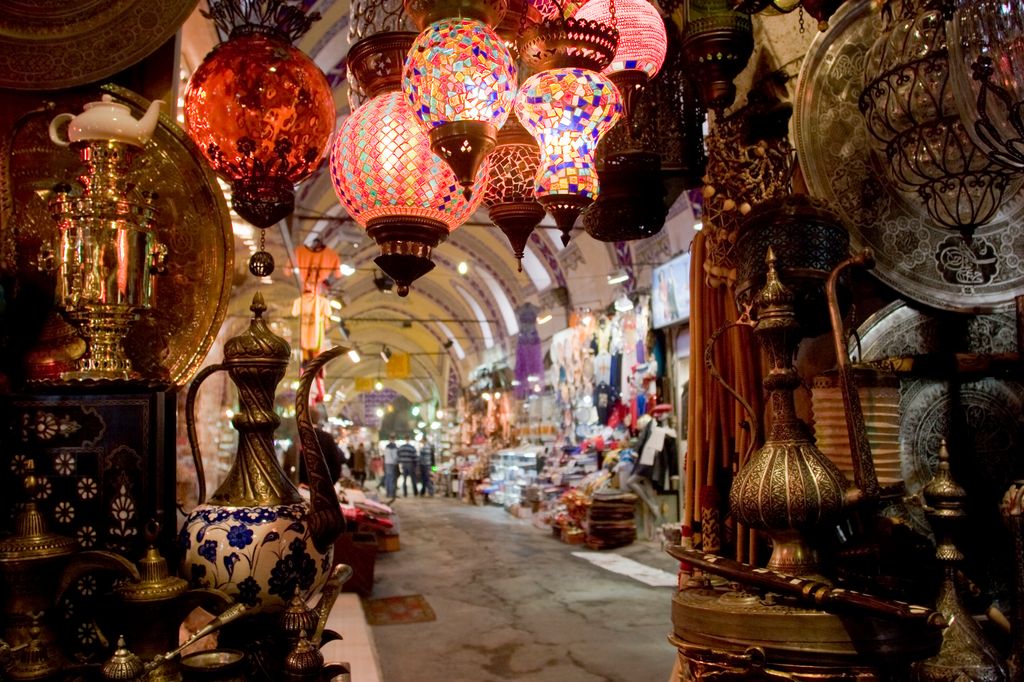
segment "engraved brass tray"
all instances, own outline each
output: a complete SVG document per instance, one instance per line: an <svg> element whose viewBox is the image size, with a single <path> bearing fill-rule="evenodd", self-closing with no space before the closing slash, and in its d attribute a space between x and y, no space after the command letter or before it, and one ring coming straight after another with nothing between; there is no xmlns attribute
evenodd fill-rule
<svg viewBox="0 0 1024 682"><path fill-rule="evenodd" d="M1001 490L1023 472L1018 454L1024 445L1024 385L1012 379L993 376L957 376L951 372L944 376L903 376L900 382L900 454L902 475L908 491L915 494L930 481L935 472L940 441L945 438L953 447L952 458L967 457L971 460L970 473L957 476L973 478L975 484L987 489ZM863 361L874 362L899 357L930 355L934 358L953 358L955 353L1000 354L1016 351L1016 324L1013 308L1002 308L990 314L966 316L914 308L898 300L883 308L867 319L858 330Z"/></svg>
<svg viewBox="0 0 1024 682"><path fill-rule="evenodd" d="M1024 192L1009 198L992 222L976 231L976 237L969 249L958 234L941 228L931 221L922 205L902 197L886 183L882 160L872 150L857 101L863 86L864 56L880 30L880 16L871 10L871 0L848 0L830 20L830 29L816 36L804 60L799 77L792 126L798 155L811 194L828 201L847 223L853 251L868 246L873 247L877 264L873 274L909 299L940 309L964 312L986 312L1024 292L1024 230L1018 229L1024 214Z"/></svg>
<svg viewBox="0 0 1024 682"><path fill-rule="evenodd" d="M197 4L196 0L3 0L0 4L0 87L29 90L45 90L66 88L98 81L140 61L173 36Z"/></svg>
<svg viewBox="0 0 1024 682"><path fill-rule="evenodd" d="M126 354L147 383L181 386L187 383L206 355L224 319L230 297L233 266L233 232L225 199L213 173L208 170L188 136L163 113L153 137L136 163L132 178L142 190L157 192L158 213L155 231L157 240L168 247L167 272L155 278L152 310L143 311L125 340ZM38 272L36 264L41 245L53 242L57 229L48 207L54 184L74 181L79 172L79 159L71 150L53 145L46 130L52 115L34 117L18 135L11 158L14 214L8 229L13 229L17 252L17 274L22 295L45 306L51 301L52 275ZM149 103L139 95L114 85L60 93L55 112L80 112L85 103L98 100L104 91L130 106L134 117L139 117ZM38 380L29 364L27 380ZM29 329L33 321L25 319L24 324Z"/></svg>

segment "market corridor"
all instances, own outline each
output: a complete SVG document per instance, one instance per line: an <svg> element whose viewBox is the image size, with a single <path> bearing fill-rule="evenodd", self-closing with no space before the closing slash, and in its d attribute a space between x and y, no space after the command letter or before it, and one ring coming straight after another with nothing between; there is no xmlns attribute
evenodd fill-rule
<svg viewBox="0 0 1024 682"><path fill-rule="evenodd" d="M422 594L438 616L433 622L372 627L385 682L498 682L511 679L535 682L663 682L669 678L675 651L665 640L670 630L670 587L654 587L597 566L572 552L591 552L582 547L565 545L544 532L494 506L475 507L447 498L401 498L394 504L401 520L401 551L378 556L374 597ZM664 571L674 572L674 562L649 543L637 543L615 552Z"/></svg>

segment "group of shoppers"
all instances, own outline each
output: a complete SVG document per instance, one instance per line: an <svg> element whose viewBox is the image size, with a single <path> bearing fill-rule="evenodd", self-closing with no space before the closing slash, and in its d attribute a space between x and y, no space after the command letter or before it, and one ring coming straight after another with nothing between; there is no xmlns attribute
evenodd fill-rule
<svg viewBox="0 0 1024 682"><path fill-rule="evenodd" d="M399 475L401 473L403 497L408 497L408 486L411 482L414 496L434 495L434 486L432 472L435 460L434 446L426 441L418 451L412 442L403 442L400 446L390 440L384 447L384 487L389 503L397 497L397 487Z"/></svg>

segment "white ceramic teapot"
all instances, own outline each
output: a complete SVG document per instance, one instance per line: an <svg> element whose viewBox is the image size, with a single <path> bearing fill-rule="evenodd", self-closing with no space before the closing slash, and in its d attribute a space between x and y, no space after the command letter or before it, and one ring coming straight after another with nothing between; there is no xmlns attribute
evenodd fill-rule
<svg viewBox="0 0 1024 682"><path fill-rule="evenodd" d="M50 123L49 134L52 141L59 146L66 146L75 142L90 140L107 140L142 146L150 139L158 123L160 108L163 103L160 99L152 101L142 119L134 119L127 105L114 101L111 95L105 93L100 101L85 104L83 113L76 116L69 113L58 114ZM59 132L59 127L66 122L68 123L67 139L62 138Z"/></svg>

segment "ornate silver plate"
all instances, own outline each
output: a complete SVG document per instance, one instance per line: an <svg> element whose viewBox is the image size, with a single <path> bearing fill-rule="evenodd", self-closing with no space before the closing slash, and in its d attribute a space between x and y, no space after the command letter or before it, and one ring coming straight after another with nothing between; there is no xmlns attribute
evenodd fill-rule
<svg viewBox="0 0 1024 682"><path fill-rule="evenodd" d="M968 458L971 464L956 470L962 484L997 491L1003 490L1013 477L1020 474L1019 452L1024 442L1024 386L1018 382L994 377L966 377L957 385L943 377L902 377L900 384L900 448L901 470L908 492L918 492L934 476L941 439L951 443L952 460ZM860 350L864 361L872 362L900 356L937 355L952 358L954 353L1004 353L1016 350L1015 318L1011 309L1003 308L991 314L968 316L917 309L899 301L885 307L866 320L859 328Z"/></svg>
<svg viewBox="0 0 1024 682"><path fill-rule="evenodd" d="M857 101L862 88L863 59L880 28L880 17L871 10L871 0L848 0L830 20L830 28L816 37L803 62L799 78L792 126L797 150L811 195L827 200L848 225L852 248L873 247L877 261L874 275L909 299L945 310L965 312L987 312L1024 291L1024 231L1018 228L1024 216L1024 192L1009 200L991 223L978 230L969 248L958 234L934 225L922 206L902 197L886 183L881 159L872 151Z"/></svg>

